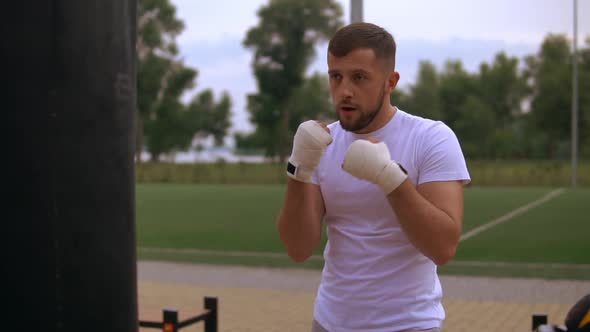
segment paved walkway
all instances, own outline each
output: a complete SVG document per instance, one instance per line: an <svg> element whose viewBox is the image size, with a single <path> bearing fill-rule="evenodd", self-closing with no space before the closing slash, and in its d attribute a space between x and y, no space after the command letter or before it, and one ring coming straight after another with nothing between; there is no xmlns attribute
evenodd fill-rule
<svg viewBox="0 0 590 332"><path fill-rule="evenodd" d="M141 309L184 308L197 312L201 309L203 296L216 296L219 300L220 311L219 315L220 331L226 332L241 331L273 331L282 332L309 331L315 294L320 278L320 271L308 270L275 269L154 262L143 261L138 264L139 290L139 304ZM590 281L566 281L531 279L513 279L443 276L444 304L448 316L443 326L445 332L475 331L479 332L518 331L531 331L531 315L535 313L547 314L551 324L562 324L568 311L575 302L590 291ZM202 326L198 324L182 329L182 332L202 331ZM151 329L141 329L142 332L155 331Z"/></svg>

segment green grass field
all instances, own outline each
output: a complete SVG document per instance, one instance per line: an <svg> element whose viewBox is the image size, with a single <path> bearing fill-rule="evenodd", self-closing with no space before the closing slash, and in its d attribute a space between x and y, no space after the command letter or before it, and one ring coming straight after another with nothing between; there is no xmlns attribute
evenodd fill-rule
<svg viewBox="0 0 590 332"><path fill-rule="evenodd" d="M239 264L255 266L297 267L320 268L324 263L319 259L312 259L302 264L296 264L289 261L284 254L284 249L278 238L275 226L276 216L283 200L284 187L280 185L270 185L262 186L137 184L137 234L140 259L151 259L196 262L218 264ZM567 191L546 203L461 242L456 258L452 263L440 269L441 273L451 274L578 279L590 279L590 216L590 189ZM540 198L555 188L475 188L466 188L465 195L464 233L476 228ZM320 247L316 255L322 255ZM167 251L160 248L172 249Z"/></svg>

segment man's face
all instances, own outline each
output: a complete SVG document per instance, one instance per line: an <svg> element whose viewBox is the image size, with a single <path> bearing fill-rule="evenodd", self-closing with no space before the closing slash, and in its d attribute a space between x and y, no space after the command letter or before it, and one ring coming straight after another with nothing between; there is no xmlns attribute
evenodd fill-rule
<svg viewBox="0 0 590 332"><path fill-rule="evenodd" d="M359 133L370 132L379 127L375 119L385 104L385 96L389 97L390 93L395 86L396 80L393 87L389 89L391 76L394 72L387 69L383 62L376 58L373 49L357 49L342 57L336 57L329 53L328 60L331 96L341 126L346 130Z"/></svg>

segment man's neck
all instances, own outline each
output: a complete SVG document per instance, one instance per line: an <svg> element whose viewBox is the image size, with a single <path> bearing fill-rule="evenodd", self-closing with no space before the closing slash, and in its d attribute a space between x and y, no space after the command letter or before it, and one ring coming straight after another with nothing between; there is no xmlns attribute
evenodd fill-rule
<svg viewBox="0 0 590 332"><path fill-rule="evenodd" d="M397 107L387 103L385 107L381 109L377 115L373 120L370 125L364 128L360 131L354 132L357 134L366 134L374 132L382 128L387 125L397 112Z"/></svg>

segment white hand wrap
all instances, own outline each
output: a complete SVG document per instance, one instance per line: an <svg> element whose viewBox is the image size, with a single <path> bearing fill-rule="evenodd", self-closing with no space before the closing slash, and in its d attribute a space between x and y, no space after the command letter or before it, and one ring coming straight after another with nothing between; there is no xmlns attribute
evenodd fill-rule
<svg viewBox="0 0 590 332"><path fill-rule="evenodd" d="M351 144L346 153L343 165L343 169L355 177L377 184L387 195L394 190L407 178L407 173L399 164L391 159L389 151L384 142L374 143L360 138Z"/></svg>
<svg viewBox="0 0 590 332"><path fill-rule="evenodd" d="M287 169L287 174L292 178L299 181L310 183L313 172L319 163L323 155L325 149L332 141L331 135L317 121L310 120L300 124L294 137L293 148L289 161Z"/></svg>

